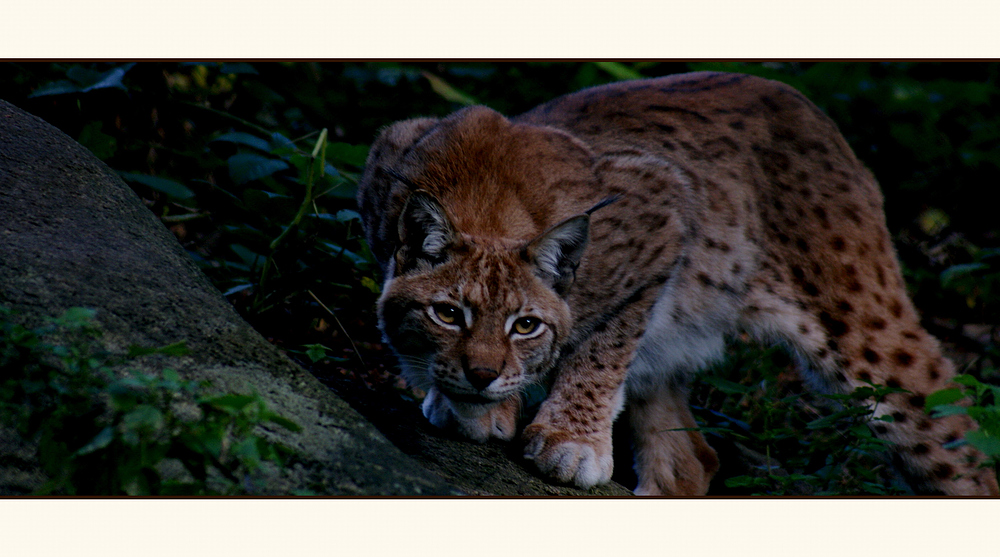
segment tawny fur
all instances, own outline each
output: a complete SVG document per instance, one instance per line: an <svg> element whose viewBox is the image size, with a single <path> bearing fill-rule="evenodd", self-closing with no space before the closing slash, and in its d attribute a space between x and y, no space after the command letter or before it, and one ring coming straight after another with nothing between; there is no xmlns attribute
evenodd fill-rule
<svg viewBox="0 0 1000 557"><path fill-rule="evenodd" d="M468 437L510 439L515 435L520 393L529 383L550 381L550 395L524 431L525 456L553 478L585 487L609 480L611 473L611 424L624 403L630 404L640 494L703 495L719 461L697 431L669 431L696 426L686 405L685 378L722 355L724 337L745 332L764 342L785 342L802 360L811 385L842 393L869 382L907 389L878 404L875 412L895 417L873 427L876 434L892 442L910 480L920 492L962 495L997 495L996 478L972 447L943 448L973 427L965 416L931 420L923 411L924 396L948 385L955 372L934 338L924 331L908 297L885 224L879 187L826 116L795 90L775 82L736 74L698 73L596 87L558 98L512 120L484 107L470 107L443 119L409 119L386 128L373 146L359 192L359 203L371 246L388 278L379 305L380 322L409 379L429 392L423 411L435 425L456 427ZM537 337L515 334L510 324L521 317L540 320ZM590 235L579 261L570 253L577 230ZM583 219L576 217L613 195L617 200Z"/></svg>

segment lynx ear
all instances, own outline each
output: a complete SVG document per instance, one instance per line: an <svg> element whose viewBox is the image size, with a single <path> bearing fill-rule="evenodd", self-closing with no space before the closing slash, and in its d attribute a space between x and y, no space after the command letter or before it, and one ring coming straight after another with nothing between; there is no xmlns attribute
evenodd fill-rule
<svg viewBox="0 0 1000 557"><path fill-rule="evenodd" d="M563 295L575 279L575 272L580 262L589 239L589 216L585 214L572 217L561 222L527 244L521 254L535 266L537 275L554 289L559 295Z"/></svg>
<svg viewBox="0 0 1000 557"><path fill-rule="evenodd" d="M423 190L419 190L411 194L405 205L398 222L398 230L401 247L397 255L397 262L402 269L409 269L421 261L425 261L435 266L446 258L447 250L456 242L457 236L444 208L433 195Z"/></svg>

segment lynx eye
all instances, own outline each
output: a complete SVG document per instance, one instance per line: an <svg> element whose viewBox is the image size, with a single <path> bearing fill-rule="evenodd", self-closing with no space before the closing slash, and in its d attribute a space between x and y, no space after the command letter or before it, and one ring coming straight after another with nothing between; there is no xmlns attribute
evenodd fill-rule
<svg viewBox="0 0 1000 557"><path fill-rule="evenodd" d="M461 326L463 323L463 313L461 309L449 304L440 303L432 305L429 309L431 314L438 321L445 325Z"/></svg>
<svg viewBox="0 0 1000 557"><path fill-rule="evenodd" d="M512 327L512 332L522 335L530 335L538 330L542 322L538 318L525 316L527 317L521 317L515 320Z"/></svg>

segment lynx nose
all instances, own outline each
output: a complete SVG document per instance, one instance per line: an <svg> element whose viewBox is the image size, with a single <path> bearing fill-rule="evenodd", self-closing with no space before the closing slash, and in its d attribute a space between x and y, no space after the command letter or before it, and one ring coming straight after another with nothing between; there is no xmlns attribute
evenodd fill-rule
<svg viewBox="0 0 1000 557"><path fill-rule="evenodd" d="M498 377L499 373L495 370L487 368L473 368L465 370L465 375L470 384L475 388L480 391L484 389L488 386Z"/></svg>

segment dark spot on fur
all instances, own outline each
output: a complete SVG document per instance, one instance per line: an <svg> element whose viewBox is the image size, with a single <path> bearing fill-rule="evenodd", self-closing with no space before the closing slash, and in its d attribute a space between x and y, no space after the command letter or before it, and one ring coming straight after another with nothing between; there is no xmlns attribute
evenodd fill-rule
<svg viewBox="0 0 1000 557"><path fill-rule="evenodd" d="M862 371L857 374L857 377L860 381L865 382L870 382L872 381L872 377L869 371Z"/></svg>
<svg viewBox="0 0 1000 557"><path fill-rule="evenodd" d="M950 477L954 474L954 470L952 466L946 463L938 463L933 469L934 476L940 479L945 479Z"/></svg>
<svg viewBox="0 0 1000 557"><path fill-rule="evenodd" d="M865 360L872 364L877 364L881 359L880 355L869 348L865 348L863 351L863 356Z"/></svg>
<svg viewBox="0 0 1000 557"><path fill-rule="evenodd" d="M835 236L831 241L831 246L833 250L838 251L844 251L846 248L846 244L844 239L839 236Z"/></svg>
<svg viewBox="0 0 1000 557"><path fill-rule="evenodd" d="M653 125L659 130L665 133L671 134L676 132L676 128L674 126L666 124L656 123L654 121Z"/></svg>
<svg viewBox="0 0 1000 557"><path fill-rule="evenodd" d="M886 382L886 386L890 388L898 388L902 387L900 382L897 378L893 377L889 377Z"/></svg>
<svg viewBox="0 0 1000 557"><path fill-rule="evenodd" d="M791 271L794 278L799 280L803 280L805 276L803 269L799 266L795 265L790 268Z"/></svg>
<svg viewBox="0 0 1000 557"><path fill-rule="evenodd" d="M807 295L815 297L819 295L819 289L811 282L807 281L802 283L802 289Z"/></svg>
<svg viewBox="0 0 1000 557"><path fill-rule="evenodd" d="M907 352L902 350L898 350L894 352L893 356L896 362L903 367L907 367L913 364L913 356Z"/></svg>
<svg viewBox="0 0 1000 557"><path fill-rule="evenodd" d="M909 397L908 402L912 407L916 408L923 409L925 405L925 398L920 395L916 395Z"/></svg>
<svg viewBox="0 0 1000 557"><path fill-rule="evenodd" d="M873 428L876 433L879 434L883 434L887 433L888 429L886 425L880 424L876 424Z"/></svg>
<svg viewBox="0 0 1000 557"><path fill-rule="evenodd" d="M870 319L866 322L866 326L871 329L876 330L884 330L887 325L885 320L879 317L875 317Z"/></svg>
<svg viewBox="0 0 1000 557"><path fill-rule="evenodd" d="M850 313L854 310L852 306L847 300L839 300L837 303L837 309L844 313Z"/></svg>
<svg viewBox="0 0 1000 557"><path fill-rule="evenodd" d="M889 306L889 310L892 315L896 318L900 318L902 314L903 310L902 304L897 300L894 299Z"/></svg>
<svg viewBox="0 0 1000 557"><path fill-rule="evenodd" d="M850 220L856 224L861 224L862 220L860 215L858 206L852 203L843 207L842 210L843 214Z"/></svg>
<svg viewBox="0 0 1000 557"><path fill-rule="evenodd" d="M931 429L932 425L931 420L925 418L920 420L917 425L917 429L921 431L926 431ZM922 404L921 407L922 409Z"/></svg>
<svg viewBox="0 0 1000 557"><path fill-rule="evenodd" d="M930 364L928 367L928 377L932 380L936 380L940 378L941 374L939 368L934 364Z"/></svg>
<svg viewBox="0 0 1000 557"><path fill-rule="evenodd" d="M808 335L810 331L807 325L803 324L799 324L798 329L799 333L804 335Z"/></svg>
<svg viewBox="0 0 1000 557"><path fill-rule="evenodd" d="M910 331L905 331L901 333L903 337L910 340L919 340L919 336L917 333Z"/></svg>
<svg viewBox="0 0 1000 557"><path fill-rule="evenodd" d="M760 96L760 102L766 106L769 110L776 113L780 111L780 105L768 96Z"/></svg>
<svg viewBox="0 0 1000 557"><path fill-rule="evenodd" d="M835 318L825 311L820 313L820 319L822 324L829 334L835 337L841 337L849 332L849 326L843 321Z"/></svg>
<svg viewBox="0 0 1000 557"><path fill-rule="evenodd" d="M802 238L796 238L796 246L800 251L807 254L810 250L809 246L806 240Z"/></svg>
<svg viewBox="0 0 1000 557"><path fill-rule="evenodd" d="M927 454L930 450L927 444L923 443L918 443L911 448L912 452L917 455Z"/></svg>
<svg viewBox="0 0 1000 557"><path fill-rule="evenodd" d="M948 444L956 442L960 439L958 432L952 432L948 434L944 440L944 444ZM957 449L957 447L952 447L948 449L952 451Z"/></svg>

